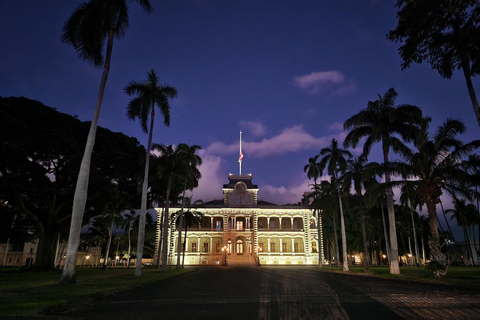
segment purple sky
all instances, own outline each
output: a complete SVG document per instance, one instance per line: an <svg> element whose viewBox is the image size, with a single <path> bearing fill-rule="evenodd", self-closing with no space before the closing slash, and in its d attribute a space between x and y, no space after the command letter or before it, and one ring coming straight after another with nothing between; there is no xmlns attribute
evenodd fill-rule
<svg viewBox="0 0 480 320"><path fill-rule="evenodd" d="M303 168L309 157L314 156L334 138L344 142L343 122L393 86L398 93L397 104L407 103L420 106L433 120L430 128L434 130L449 117L462 119L469 129L463 140L469 141L479 136L479 129L476 124L462 73L456 72L451 80L443 79L427 65L415 65L402 72L397 44L386 40L386 34L396 26L395 1L378 0L296 1L153 0L154 10L149 16L134 3L130 8L130 26L125 38L114 43L111 71L107 85L99 125L137 138L145 145L148 136L141 132L139 123L128 120L125 115L126 105L131 98L122 92L130 80L144 81L148 71L154 69L162 81L177 87L179 97L171 102L171 126L167 129L159 116L154 131L154 142L168 144L184 143L201 145L204 164L201 169L203 177L193 197L205 200L222 197L222 184L227 183L228 173L238 174L238 148L239 130L243 131L243 153L242 174L253 173L253 182L259 185L259 198L276 203L298 202L309 186ZM0 96L25 96L87 121L92 119L101 71L78 59L73 48L60 42L63 24L81 1L27 0L0 2ZM378 148L374 148L372 160L378 160ZM474 86L479 92L478 79L474 79Z"/></svg>

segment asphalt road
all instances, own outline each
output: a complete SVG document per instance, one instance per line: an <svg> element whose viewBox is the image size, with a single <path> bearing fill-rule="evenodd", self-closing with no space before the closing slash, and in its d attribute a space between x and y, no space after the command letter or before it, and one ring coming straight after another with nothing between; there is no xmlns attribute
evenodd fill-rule
<svg viewBox="0 0 480 320"><path fill-rule="evenodd" d="M385 319L389 320L402 319L480 319L480 292L435 285L422 284L332 273L321 273L310 267L299 268L285 267L203 267L192 272L154 283L144 287L110 296L67 310L60 310L53 316L69 319L254 319L268 320L273 319Z"/></svg>

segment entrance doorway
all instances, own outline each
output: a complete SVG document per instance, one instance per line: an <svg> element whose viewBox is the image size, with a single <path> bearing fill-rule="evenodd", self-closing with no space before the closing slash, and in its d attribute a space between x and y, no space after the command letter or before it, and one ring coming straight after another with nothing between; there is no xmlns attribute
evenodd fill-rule
<svg viewBox="0 0 480 320"><path fill-rule="evenodd" d="M243 241L239 239L238 241L237 239L236 246L236 251L237 255L243 255L244 251L243 245Z"/></svg>

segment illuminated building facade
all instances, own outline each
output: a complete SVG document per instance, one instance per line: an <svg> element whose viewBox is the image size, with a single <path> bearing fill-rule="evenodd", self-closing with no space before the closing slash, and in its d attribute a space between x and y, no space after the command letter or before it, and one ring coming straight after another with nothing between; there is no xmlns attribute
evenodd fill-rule
<svg viewBox="0 0 480 320"><path fill-rule="evenodd" d="M202 207L194 210L203 213L203 218L199 224L188 229L186 242L182 239L182 250L186 243L185 260L185 265L233 265L237 264L248 265L262 264L269 265L313 265L318 264L319 254L319 246L323 243L322 239L321 224L317 227L317 220L305 200L296 205L278 205L257 199L258 186L253 184L251 175L234 175L230 174L228 178L230 183L223 185L223 199L206 202ZM175 265L177 260L178 227L173 223L169 230L169 263ZM161 209L157 209L160 215Z"/></svg>

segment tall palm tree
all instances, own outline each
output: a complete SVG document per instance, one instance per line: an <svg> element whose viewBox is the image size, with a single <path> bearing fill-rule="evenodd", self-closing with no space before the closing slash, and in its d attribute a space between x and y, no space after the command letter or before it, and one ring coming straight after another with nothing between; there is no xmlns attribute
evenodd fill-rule
<svg viewBox="0 0 480 320"><path fill-rule="evenodd" d="M169 210L172 190L180 190L177 188L172 188L174 184L179 182L183 185L185 181L184 178L184 173L200 162L199 157L194 153L202 147L196 145L192 146L188 146L187 144L181 143L176 148L172 145L168 146L156 144L152 147L160 153L160 155L157 159L159 162L157 174L167 180L165 203L165 210L163 224L162 259L162 269L167 270L168 238L169 218ZM186 189L192 189L198 185L198 179L187 179ZM178 193L173 196L178 197Z"/></svg>
<svg viewBox="0 0 480 320"><path fill-rule="evenodd" d="M308 179L314 179L313 189L317 191L317 179L319 179L321 175L323 170L320 166L318 162L317 162L319 155L314 155L316 156L308 158L308 164L304 168L304 172L306 172ZM323 246L321 242L322 240L322 236L320 227L321 225L321 210L316 210L314 206L314 212L317 216L318 248L319 256L319 260L318 264L319 268L323 268L323 249L322 251Z"/></svg>
<svg viewBox="0 0 480 320"><path fill-rule="evenodd" d="M402 186L400 200L402 205L409 207L411 216L412 225L414 242L416 262L416 266L420 266L420 257L419 252L418 239L416 231L415 218L419 214L414 213L413 209L417 207L421 208L421 202L415 189L409 188L409 185Z"/></svg>
<svg viewBox="0 0 480 320"><path fill-rule="evenodd" d="M339 175L345 171L347 164L347 159L351 158L352 154L347 150L339 148L338 142L336 139L332 139L330 146L321 149L319 155L323 157L318 165L322 168L327 168L328 175L329 173L332 181L337 187L340 216L340 224L342 240L343 262L343 270L348 272L348 261L346 237L345 225L341 193L339 182Z"/></svg>
<svg viewBox="0 0 480 320"><path fill-rule="evenodd" d="M444 190L454 196L461 195L468 199L472 198L471 193L467 187L472 178L464 169L461 160L467 155L480 146L480 139L466 144L456 138L457 134L466 132L465 126L461 121L450 119L437 129L432 138L429 133L429 126L430 118L424 118L420 129L416 134L413 143L416 151L404 146L399 150L405 161L397 164L398 171L408 180L402 182L409 188L415 189L421 201L426 204L430 227L430 239L431 253L441 253L436 206ZM443 257L433 257L438 268L434 276L441 277L446 275L447 267Z"/></svg>
<svg viewBox="0 0 480 320"><path fill-rule="evenodd" d="M348 159L346 169L344 173L340 178L343 183L345 189L349 190L352 184L360 202L359 212L362 234L362 241L364 252L364 272L367 273L370 271L370 264L365 218L366 220L365 213L366 210L364 198L362 191L374 178L375 170L378 165L377 163L368 164L364 157L356 157L353 159Z"/></svg>
<svg viewBox="0 0 480 320"><path fill-rule="evenodd" d="M397 146L403 144L401 138L405 141L411 141L414 131L413 129L420 120L422 114L420 108L409 105L394 105L397 94L392 87L382 96L378 95L378 100L368 102L367 107L345 121L343 128L349 132L344 142L344 147L352 146L354 147L359 143L362 138L366 138L363 147L363 153L367 158L374 143L381 142L384 164L388 163L390 149L396 150ZM393 199L393 191L390 186L386 191L386 197L389 220L390 242L391 251L390 274L400 274L398 255L398 247L395 222L395 215ZM391 183L391 174L386 170L384 174L386 183Z"/></svg>
<svg viewBox="0 0 480 320"><path fill-rule="evenodd" d="M188 228L190 228L201 223L203 218L205 214L195 209L203 205L203 200L197 200L192 202L192 197L186 197L182 199L182 210L178 211L173 214L172 220L176 222L178 226L179 230L185 225L184 230L185 231L183 253L183 258L181 264L183 268L184 264L186 248L186 244L187 234ZM180 240L178 243L179 251L178 249L177 264L177 268L180 268L179 264L181 259L180 260L181 246L181 233L179 233ZM182 222L179 221L182 217Z"/></svg>
<svg viewBox="0 0 480 320"><path fill-rule="evenodd" d="M63 27L62 42L73 45L81 59L91 63L96 67L104 66L97 97L96 105L87 140L78 176L74 197L66 261L60 281L62 283L76 283L76 274L75 270L76 260L87 196L91 157L95 140L97 126L110 67L114 38L120 39L124 37L129 23L128 14L128 3L133 1L138 3L147 13L152 11L150 0L119 0L115 1L103 0L91 0L81 4L72 14ZM107 42L106 55L103 54L105 39Z"/></svg>
<svg viewBox="0 0 480 320"><path fill-rule="evenodd" d="M180 267L181 240L181 227L183 223L185 203L186 198L185 193L187 189L187 183L192 188L198 186L198 182L201 177L201 174L197 167L202 164L202 160L200 156L196 155L197 150L202 148L199 146L195 145L189 147L187 153L184 157L185 166L181 173L182 177L179 179L183 180L183 186L182 207L180 212L179 221L178 237L177 252L178 250L177 259L177 263L176 268L179 269Z"/></svg>
<svg viewBox="0 0 480 320"><path fill-rule="evenodd" d="M127 261L127 268L131 267L130 266L131 248L131 231L136 217L135 213L132 209L131 212L126 214L125 214L123 223L123 227L124 227L128 237L128 242Z"/></svg>
<svg viewBox="0 0 480 320"><path fill-rule="evenodd" d="M177 90L173 87L166 84L160 84L157 76L152 69L147 76L147 81L143 82L131 81L125 88L125 93L129 95L138 95L130 101L127 108L127 117L132 120L139 119L143 131L149 134L145 161L144 177L143 180L140 219L139 232L137 244L137 261L142 261L145 235L145 224L147 205L148 181L150 154L155 115L155 106L159 107L164 119L164 125L170 126L170 108L169 99L177 97ZM141 263L136 263L135 276L141 276ZM150 124L147 128L147 123L150 117Z"/></svg>
<svg viewBox="0 0 480 320"><path fill-rule="evenodd" d="M319 213L321 212L324 218L327 224L331 216L333 223L333 234L334 240L329 242L333 243L333 249L336 258L335 259L336 263L339 259L339 256L337 226L336 222L338 211L337 190L333 183L324 180L320 182L317 186L314 192L314 200L312 204L313 208ZM331 254L330 253L329 260L330 267L333 266ZM326 226L324 224L324 234L327 234L326 230Z"/></svg>

